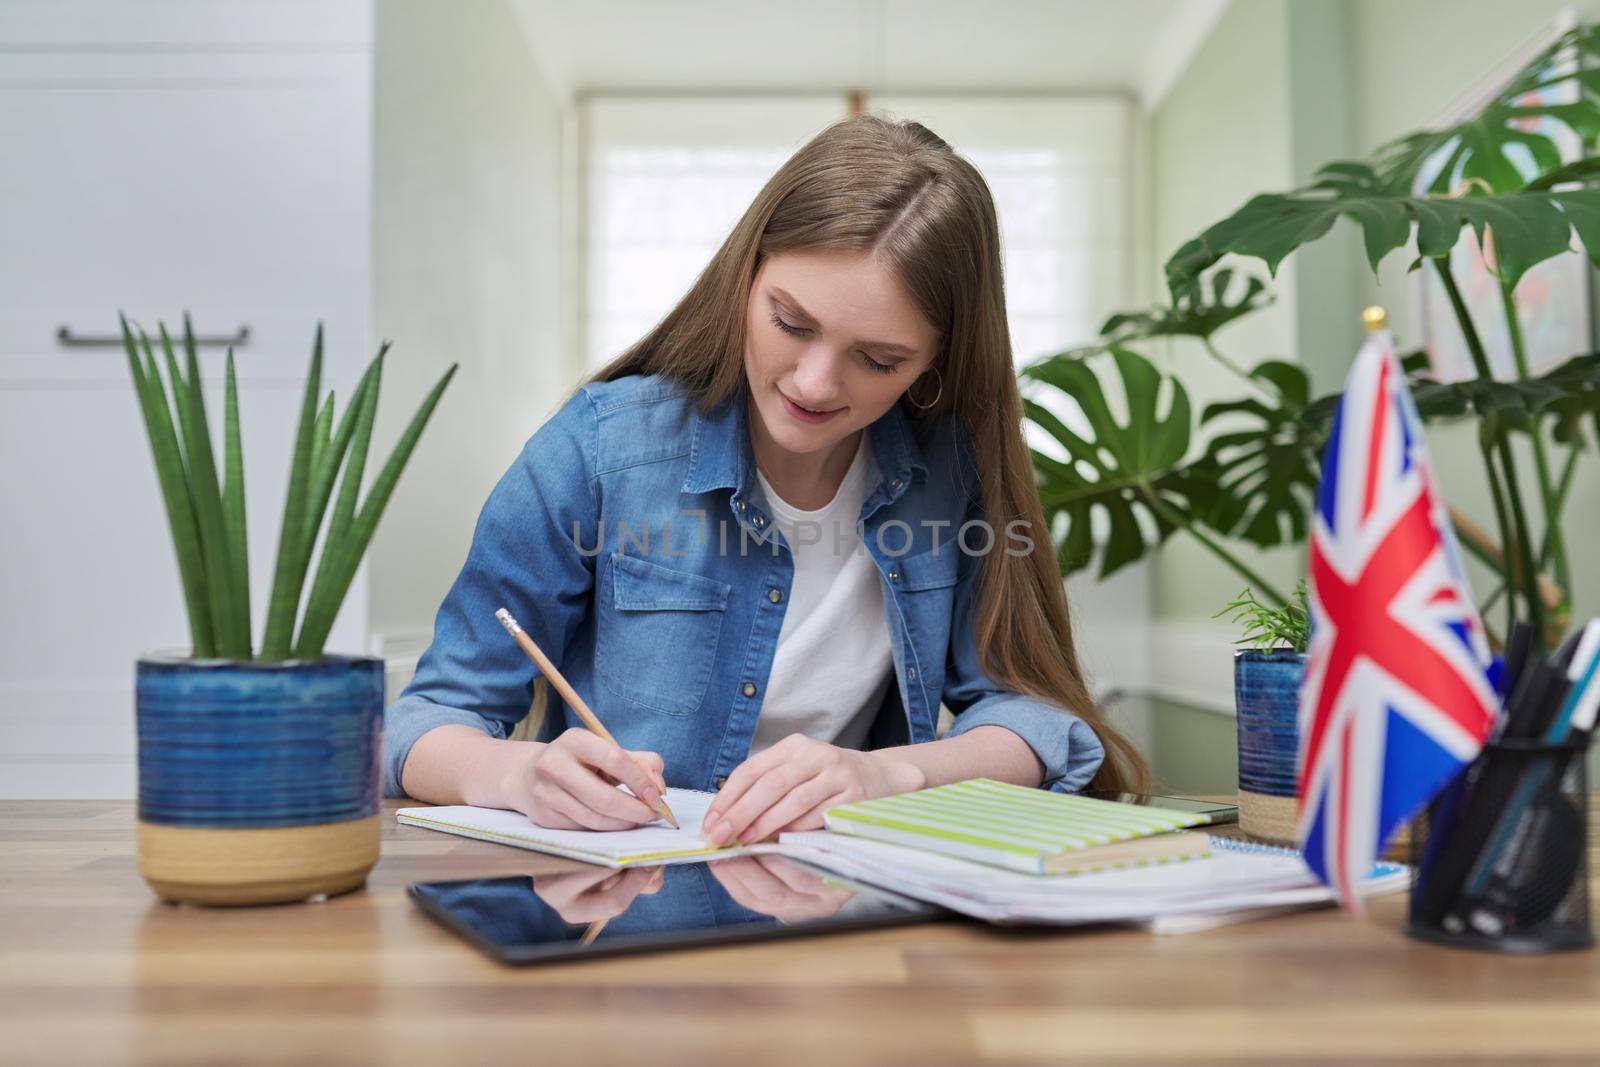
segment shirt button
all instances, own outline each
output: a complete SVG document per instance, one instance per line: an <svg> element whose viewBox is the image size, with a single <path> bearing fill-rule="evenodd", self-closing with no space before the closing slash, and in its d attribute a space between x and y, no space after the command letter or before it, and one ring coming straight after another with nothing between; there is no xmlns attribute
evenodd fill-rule
<svg viewBox="0 0 1600 1067"><path fill-rule="evenodd" d="M915 680L917 676L916 668L912 667L907 670L908 678L911 680Z"/></svg>
<svg viewBox="0 0 1600 1067"><path fill-rule="evenodd" d="M896 569L891 569L888 575L890 582L898 582L900 579L900 572Z"/></svg>
<svg viewBox="0 0 1600 1067"><path fill-rule="evenodd" d="M714 783L715 788L719 790L724 787L728 779L726 776L723 776L715 778Z"/></svg>
<svg viewBox="0 0 1600 1067"><path fill-rule="evenodd" d="M897 478L891 481L891 489L898 491L902 485L902 480Z"/></svg>
<svg viewBox="0 0 1600 1067"><path fill-rule="evenodd" d="M747 682L742 685L741 691L745 697L752 697L757 693L757 688L753 683Z"/></svg>
<svg viewBox="0 0 1600 1067"><path fill-rule="evenodd" d="M754 524L759 528L765 526L765 517L757 512L753 519Z"/></svg>
<svg viewBox="0 0 1600 1067"><path fill-rule="evenodd" d="M735 501L735 505L738 511L743 512L746 510L746 504L744 500L740 499Z"/></svg>
<svg viewBox="0 0 1600 1067"><path fill-rule="evenodd" d="M770 588L768 594L768 598L770 602L777 603L781 601L782 597L782 592L776 588Z"/></svg>

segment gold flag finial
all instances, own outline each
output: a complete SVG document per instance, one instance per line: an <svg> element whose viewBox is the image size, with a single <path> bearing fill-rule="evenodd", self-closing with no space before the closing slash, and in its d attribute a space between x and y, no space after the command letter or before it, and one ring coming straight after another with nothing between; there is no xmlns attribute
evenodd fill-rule
<svg viewBox="0 0 1600 1067"><path fill-rule="evenodd" d="M1373 305L1364 309L1362 313L1362 322L1369 333L1385 328L1387 321L1387 314L1383 307L1377 305Z"/></svg>

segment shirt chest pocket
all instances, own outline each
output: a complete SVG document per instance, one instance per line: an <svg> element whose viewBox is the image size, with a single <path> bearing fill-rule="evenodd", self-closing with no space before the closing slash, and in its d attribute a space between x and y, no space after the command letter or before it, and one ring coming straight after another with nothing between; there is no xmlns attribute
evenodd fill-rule
<svg viewBox="0 0 1600 1067"><path fill-rule="evenodd" d="M677 570L615 552L608 559L608 579L601 587L598 599L597 673L612 694L668 715L685 716L697 711L703 701L713 669L732 586L716 579Z"/></svg>

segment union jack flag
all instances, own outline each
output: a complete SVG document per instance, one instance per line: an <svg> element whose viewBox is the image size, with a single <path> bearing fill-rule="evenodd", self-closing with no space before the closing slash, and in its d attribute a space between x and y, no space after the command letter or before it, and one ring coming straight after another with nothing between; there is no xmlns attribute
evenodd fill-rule
<svg viewBox="0 0 1600 1067"><path fill-rule="evenodd" d="M1489 677L1491 656L1464 574L1448 513L1429 468L1421 425L1387 330L1372 334L1356 357L1326 445L1309 550L1309 602L1312 630L1299 710L1298 839L1308 864L1349 909L1361 910L1359 888L1391 833L1464 768L1480 750L1495 717L1499 699Z"/></svg>

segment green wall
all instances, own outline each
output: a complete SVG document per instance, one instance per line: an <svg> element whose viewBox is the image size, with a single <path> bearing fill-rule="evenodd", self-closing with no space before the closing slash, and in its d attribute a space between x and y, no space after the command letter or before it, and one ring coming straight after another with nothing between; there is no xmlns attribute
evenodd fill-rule
<svg viewBox="0 0 1600 1067"><path fill-rule="evenodd" d="M1152 768L1154 792L1183 795L1226 795L1234 793L1237 783L1236 721L1230 716L1199 709L1155 696L1129 695L1114 701L1107 711L1109 721L1137 742Z"/></svg>
<svg viewBox="0 0 1600 1067"><path fill-rule="evenodd" d="M1147 154L1151 174L1149 216L1152 239L1150 300L1165 299L1159 270L1171 252L1206 226L1236 208L1255 190L1288 186L1291 182L1289 72L1285 43L1289 18L1287 0L1234 0L1160 106L1148 117ZM1244 581L1215 562L1204 549L1180 533L1162 550L1155 565L1154 608L1157 618L1208 617L1239 591ZM1269 357L1292 356L1296 297L1292 284L1295 268L1292 263L1279 275L1286 283L1273 307L1218 334L1217 346L1248 365ZM1239 394L1243 386L1195 345L1178 341L1167 352L1167 368L1180 375L1197 410L1210 400ZM1292 582L1296 554L1284 552L1251 559L1273 582Z"/></svg>

